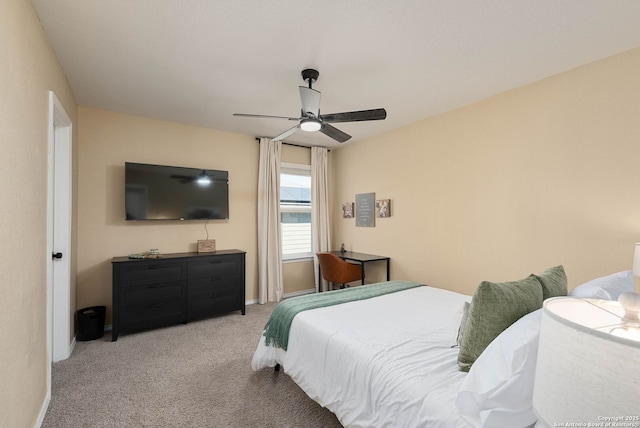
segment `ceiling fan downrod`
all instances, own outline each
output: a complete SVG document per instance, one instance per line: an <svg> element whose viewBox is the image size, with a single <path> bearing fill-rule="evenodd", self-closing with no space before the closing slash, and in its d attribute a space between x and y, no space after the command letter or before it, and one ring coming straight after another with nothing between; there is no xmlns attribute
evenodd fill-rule
<svg viewBox="0 0 640 428"><path fill-rule="evenodd" d="M319 72L317 70L311 69L304 69L301 74L304 81L308 82L308 85L309 89L312 89L312 84L316 82L319 76Z"/></svg>

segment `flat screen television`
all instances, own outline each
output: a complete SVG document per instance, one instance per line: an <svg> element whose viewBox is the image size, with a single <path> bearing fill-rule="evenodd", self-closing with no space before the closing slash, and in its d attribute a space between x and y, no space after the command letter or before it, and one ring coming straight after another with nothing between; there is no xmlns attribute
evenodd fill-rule
<svg viewBox="0 0 640 428"><path fill-rule="evenodd" d="M126 220L185 220L208 219L229 219L229 204L228 171L156 165L125 162L125 200Z"/></svg>

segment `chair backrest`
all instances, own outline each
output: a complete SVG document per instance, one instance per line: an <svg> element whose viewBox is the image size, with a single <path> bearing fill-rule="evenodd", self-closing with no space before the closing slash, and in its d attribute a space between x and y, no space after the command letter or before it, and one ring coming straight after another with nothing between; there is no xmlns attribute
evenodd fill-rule
<svg viewBox="0 0 640 428"><path fill-rule="evenodd" d="M330 253L316 253L321 268L322 276L326 281L343 284L362 279L361 267L358 265L344 261L335 255Z"/></svg>

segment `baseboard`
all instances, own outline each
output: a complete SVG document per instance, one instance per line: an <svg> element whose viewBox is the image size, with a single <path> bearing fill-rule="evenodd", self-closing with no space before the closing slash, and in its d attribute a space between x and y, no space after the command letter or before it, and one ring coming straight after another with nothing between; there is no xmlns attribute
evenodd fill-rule
<svg viewBox="0 0 640 428"><path fill-rule="evenodd" d="M44 421L51 399L51 391L49 390L46 395L37 420L35 426L36 428L40 428L42 425Z"/></svg>
<svg viewBox="0 0 640 428"><path fill-rule="evenodd" d="M301 295L312 294L316 292L315 289L307 289L309 290L304 290L293 292L287 293L282 297L286 299L287 298L299 296Z"/></svg>
<svg viewBox="0 0 640 428"><path fill-rule="evenodd" d="M299 296L301 295L312 294L316 292L315 289L309 289L305 290L297 291L283 294L283 299ZM258 299L253 299L251 300L244 301L246 305L258 304Z"/></svg>
<svg viewBox="0 0 640 428"><path fill-rule="evenodd" d="M72 341L72 342L69 347L69 350L67 358L69 358L71 356L77 342L76 340L76 336L75 335Z"/></svg>

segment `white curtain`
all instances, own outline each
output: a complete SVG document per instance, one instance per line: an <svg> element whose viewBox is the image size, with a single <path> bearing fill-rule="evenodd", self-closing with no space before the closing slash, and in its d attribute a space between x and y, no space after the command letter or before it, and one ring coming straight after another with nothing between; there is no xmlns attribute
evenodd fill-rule
<svg viewBox="0 0 640 428"><path fill-rule="evenodd" d="M329 215L328 178L327 168L328 158L328 152L327 148L321 147L312 147L311 156L311 188L312 210L312 240L314 253L329 251L331 248L330 238ZM314 268L316 292L320 290L324 291L328 290L328 284L323 278L319 284L318 279L319 268L317 259L314 255Z"/></svg>
<svg viewBox="0 0 640 428"><path fill-rule="evenodd" d="M258 272L259 292L258 299L260 304L272 301L279 302L283 295L281 227L280 210L280 172L281 142L271 140L267 138L260 138L260 153L258 187Z"/></svg>

